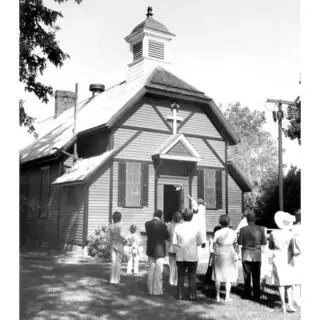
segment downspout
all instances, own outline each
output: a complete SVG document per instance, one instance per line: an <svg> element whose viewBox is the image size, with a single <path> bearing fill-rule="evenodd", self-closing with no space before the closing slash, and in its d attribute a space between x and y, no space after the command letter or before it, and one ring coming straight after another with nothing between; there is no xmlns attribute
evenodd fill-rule
<svg viewBox="0 0 320 320"><path fill-rule="evenodd" d="M77 157L78 159L77 148L77 126L76 128L77 122L77 109L78 91L78 83L76 83L75 86L75 93L74 110L74 126L73 133L76 139L75 140L74 147L74 151L73 164L75 164Z"/></svg>

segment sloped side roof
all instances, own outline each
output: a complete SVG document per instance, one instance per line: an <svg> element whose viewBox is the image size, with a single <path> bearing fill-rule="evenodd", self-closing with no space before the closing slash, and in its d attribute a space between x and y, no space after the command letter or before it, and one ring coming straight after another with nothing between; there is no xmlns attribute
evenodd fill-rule
<svg viewBox="0 0 320 320"><path fill-rule="evenodd" d="M107 151L98 156L93 157L85 159L81 159L77 161L75 165L68 170L61 176L56 179L52 184L56 185L60 184L75 183L79 183L84 181L93 173L104 163L113 156L113 150Z"/></svg>
<svg viewBox="0 0 320 320"><path fill-rule="evenodd" d="M144 81L138 81L136 82L127 84L123 82L115 86L110 88L104 92L89 99L84 102L78 104L77 123L77 132L80 133L102 125L108 125L108 123L125 105L130 104L131 99L135 97L144 86ZM67 144L74 139L73 131L74 119L74 111L72 107L64 112L55 119L49 119L46 124L50 127L50 131L28 146L20 151L22 164L30 161L54 154L57 151L52 149L55 148L61 149Z"/></svg>
<svg viewBox="0 0 320 320"><path fill-rule="evenodd" d="M252 190L252 186L248 180L246 178L241 171L236 165L233 161L229 160L227 161L228 171L231 176L239 186L243 192L251 192Z"/></svg>

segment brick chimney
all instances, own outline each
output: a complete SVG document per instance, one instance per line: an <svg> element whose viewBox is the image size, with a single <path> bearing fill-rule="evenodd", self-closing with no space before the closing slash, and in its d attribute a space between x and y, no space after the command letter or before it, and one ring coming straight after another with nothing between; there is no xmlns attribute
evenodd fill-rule
<svg viewBox="0 0 320 320"><path fill-rule="evenodd" d="M55 93L55 118L57 117L66 110L70 108L74 107L75 99L75 93L70 91L56 90Z"/></svg>

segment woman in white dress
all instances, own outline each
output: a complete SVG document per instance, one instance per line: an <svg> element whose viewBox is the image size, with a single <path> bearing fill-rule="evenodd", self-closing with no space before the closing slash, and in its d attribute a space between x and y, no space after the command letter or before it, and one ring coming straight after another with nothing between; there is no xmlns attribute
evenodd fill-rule
<svg viewBox="0 0 320 320"><path fill-rule="evenodd" d="M238 275L236 262L238 258L235 249L237 236L235 231L228 227L230 223L230 217L227 215L221 215L219 219L219 223L222 228L216 231L212 243L213 246L212 251L214 252L213 257L213 267L212 278L215 282L216 294L216 301L219 302L220 300L220 292L221 282L225 282L226 292L225 301L228 302L233 300L230 297L231 284L237 281L237 275Z"/></svg>
<svg viewBox="0 0 320 320"><path fill-rule="evenodd" d="M293 293L294 277L293 254L291 248L293 234L291 230L295 217L288 213L279 210L275 215L275 223L280 228L271 232L269 242L269 247L273 252L273 268L275 284L278 288L283 312L287 311L292 312L296 311L293 305ZM285 293L287 293L288 301L288 306L286 306L285 299Z"/></svg>

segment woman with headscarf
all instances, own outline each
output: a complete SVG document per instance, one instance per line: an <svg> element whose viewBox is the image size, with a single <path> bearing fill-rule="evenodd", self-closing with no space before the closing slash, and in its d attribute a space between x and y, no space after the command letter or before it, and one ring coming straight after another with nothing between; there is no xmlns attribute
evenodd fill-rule
<svg viewBox="0 0 320 320"><path fill-rule="evenodd" d="M283 312L286 313L287 311L292 312L296 311L293 305L293 294L294 274L293 259L292 244L293 234L291 230L295 217L287 212L279 211L275 215L274 220L279 229L274 230L270 235L269 243L269 247L273 252L273 269L275 284L278 288ZM288 299L288 305L286 305L285 298L286 292Z"/></svg>

